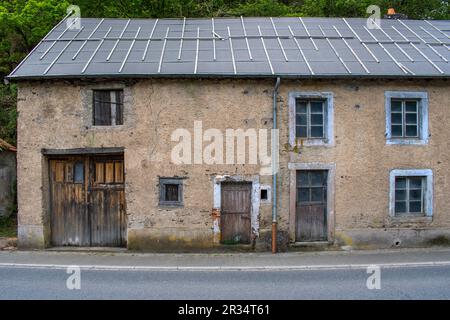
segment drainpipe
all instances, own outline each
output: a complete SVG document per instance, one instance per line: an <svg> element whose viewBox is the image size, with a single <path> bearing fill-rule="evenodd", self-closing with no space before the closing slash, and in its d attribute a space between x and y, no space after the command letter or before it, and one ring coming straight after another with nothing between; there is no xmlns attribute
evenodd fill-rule
<svg viewBox="0 0 450 320"><path fill-rule="evenodd" d="M274 168L276 156L276 153L280 151L276 149L277 145L272 140L272 171L273 169L272 175L273 179L272 184L272 193L273 197L272 206L272 253L277 253L277 173ZM280 77L277 77L275 86L273 92L273 125L274 133L277 128L277 101L278 91L281 81Z"/></svg>

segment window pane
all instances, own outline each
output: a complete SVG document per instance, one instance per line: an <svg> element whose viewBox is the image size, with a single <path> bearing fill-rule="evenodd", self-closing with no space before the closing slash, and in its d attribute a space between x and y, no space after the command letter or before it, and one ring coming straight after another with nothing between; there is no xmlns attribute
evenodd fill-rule
<svg viewBox="0 0 450 320"><path fill-rule="evenodd" d="M398 213L405 213L406 211L406 202L402 201L403 202L395 202L395 212Z"/></svg>
<svg viewBox="0 0 450 320"><path fill-rule="evenodd" d="M391 113L391 123L394 124L402 124L402 113Z"/></svg>
<svg viewBox="0 0 450 320"><path fill-rule="evenodd" d="M179 185L177 184L165 184L165 201L179 201L178 198L178 189Z"/></svg>
<svg viewBox="0 0 450 320"><path fill-rule="evenodd" d="M311 191L311 201L323 202L323 196L324 192L323 188L312 188Z"/></svg>
<svg viewBox="0 0 450 320"><path fill-rule="evenodd" d="M420 189L415 189L417 190L410 190L409 193L409 198L410 200L414 200L421 201L422 199L421 200L421 195L422 193Z"/></svg>
<svg viewBox="0 0 450 320"><path fill-rule="evenodd" d="M410 180L410 188L413 189L421 189L422 185L422 178L420 177L415 177L417 178L412 178L408 179Z"/></svg>
<svg viewBox="0 0 450 320"><path fill-rule="evenodd" d="M303 186L309 186L308 173L309 172L303 171L298 171L297 176L297 181L298 185Z"/></svg>
<svg viewBox="0 0 450 320"><path fill-rule="evenodd" d="M305 137L306 139L307 135L307 127L305 126L296 126L296 137Z"/></svg>
<svg viewBox="0 0 450 320"><path fill-rule="evenodd" d="M321 126L312 126L311 129L311 137L315 137L319 138L323 137L323 127Z"/></svg>
<svg viewBox="0 0 450 320"><path fill-rule="evenodd" d="M396 178L396 183L395 188L398 189L405 189L406 187L406 178Z"/></svg>
<svg viewBox="0 0 450 320"><path fill-rule="evenodd" d="M305 101L297 101L296 112L299 113L306 113L307 111L307 105Z"/></svg>
<svg viewBox="0 0 450 320"><path fill-rule="evenodd" d="M415 125L407 125L406 128L406 134L404 134L408 137L413 137L417 136L417 126Z"/></svg>
<svg viewBox="0 0 450 320"><path fill-rule="evenodd" d="M402 110L402 102L399 100L392 100L391 103L391 112L401 112Z"/></svg>
<svg viewBox="0 0 450 320"><path fill-rule="evenodd" d="M309 202L309 190L311 189L305 188L299 188L298 191L298 201L303 202Z"/></svg>
<svg viewBox="0 0 450 320"><path fill-rule="evenodd" d="M422 212L421 205L421 201L411 201L409 204L409 212L412 213L418 213Z"/></svg>
<svg viewBox="0 0 450 320"><path fill-rule="evenodd" d="M111 125L111 96L110 91L102 90L94 90L93 94L94 98L94 125Z"/></svg>
<svg viewBox="0 0 450 320"><path fill-rule="evenodd" d="M305 114L297 114L296 117L296 125L306 125L307 123L307 115Z"/></svg>
<svg viewBox="0 0 450 320"><path fill-rule="evenodd" d="M397 201L402 200L406 200L406 190L396 190L395 193L395 200Z"/></svg>
<svg viewBox="0 0 450 320"><path fill-rule="evenodd" d="M74 167L74 183L83 183L84 181L84 164L81 162L77 162Z"/></svg>
<svg viewBox="0 0 450 320"><path fill-rule="evenodd" d="M323 186L325 185L324 176L323 172L321 171L316 172L312 171L310 174L311 180L311 186Z"/></svg>
<svg viewBox="0 0 450 320"><path fill-rule="evenodd" d="M406 124L417 124L417 114L415 113L407 113L406 116Z"/></svg>
<svg viewBox="0 0 450 320"><path fill-rule="evenodd" d="M322 125L323 123L323 114L311 114L311 124L314 125Z"/></svg>
<svg viewBox="0 0 450 320"><path fill-rule="evenodd" d="M417 102L415 101L406 101L405 104L405 108L406 112L417 112Z"/></svg>
<svg viewBox="0 0 450 320"><path fill-rule="evenodd" d="M323 111L323 102L321 101L312 101L310 102L311 108L311 113L322 113Z"/></svg>
<svg viewBox="0 0 450 320"><path fill-rule="evenodd" d="M402 135L402 126L400 125L392 125L391 128L391 135L394 137L401 137Z"/></svg>
<svg viewBox="0 0 450 320"><path fill-rule="evenodd" d="M116 125L122 125L123 123L123 91L121 90L117 90L116 92L115 90L116 98Z"/></svg>

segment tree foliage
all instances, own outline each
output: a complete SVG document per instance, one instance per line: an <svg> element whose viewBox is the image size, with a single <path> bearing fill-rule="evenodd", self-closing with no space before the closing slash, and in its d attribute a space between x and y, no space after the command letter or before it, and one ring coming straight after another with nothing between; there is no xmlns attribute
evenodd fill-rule
<svg viewBox="0 0 450 320"><path fill-rule="evenodd" d="M397 11L405 14L414 19L450 19L450 9L448 0L296 0L71 0L0 0L0 74L2 78L11 72L14 68L51 28L66 15L66 9L70 4L79 5L82 17L158 18L183 17L261 16L308 16L331 17L364 17L369 15L365 9L370 5L378 5L383 13L390 7L394 7ZM16 86L0 84L0 137L14 144L16 139Z"/></svg>
<svg viewBox="0 0 450 320"><path fill-rule="evenodd" d="M23 0L10 0L8 1L0 1L0 74L2 78L11 72L14 68L50 29L65 15L66 9L69 4L67 1L53 0L31 0L27 1ZM0 137L15 145L16 137L16 121L17 117L16 104L16 85L0 84Z"/></svg>

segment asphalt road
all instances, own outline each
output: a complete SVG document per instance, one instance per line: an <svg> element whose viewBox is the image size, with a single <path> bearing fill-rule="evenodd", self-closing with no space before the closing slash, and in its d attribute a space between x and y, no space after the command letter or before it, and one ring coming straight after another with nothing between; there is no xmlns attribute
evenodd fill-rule
<svg viewBox="0 0 450 320"><path fill-rule="evenodd" d="M369 275L365 269L353 269L286 271L156 271L116 270L81 270L81 289L68 290L66 286L66 281L70 275L64 269L9 267L1 266L0 271L0 299L207 299L219 300L224 299L337 299L450 299L450 266L405 267L381 268L381 289L367 290L366 282Z"/></svg>

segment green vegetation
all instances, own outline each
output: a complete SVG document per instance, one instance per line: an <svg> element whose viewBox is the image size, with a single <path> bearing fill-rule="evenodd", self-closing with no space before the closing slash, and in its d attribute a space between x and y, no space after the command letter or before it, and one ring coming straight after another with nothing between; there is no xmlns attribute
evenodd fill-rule
<svg viewBox="0 0 450 320"><path fill-rule="evenodd" d="M5 237L11 238L17 236L17 224L16 217L12 216L10 217L0 217L0 238Z"/></svg>

